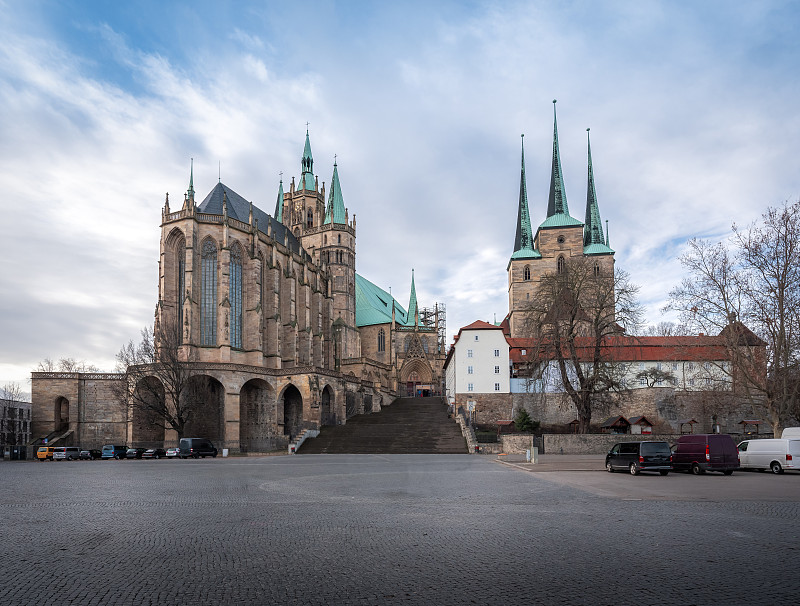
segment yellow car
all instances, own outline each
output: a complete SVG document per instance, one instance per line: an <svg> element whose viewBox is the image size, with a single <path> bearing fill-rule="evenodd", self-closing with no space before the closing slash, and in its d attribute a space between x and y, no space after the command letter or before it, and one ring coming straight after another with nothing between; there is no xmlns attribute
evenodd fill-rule
<svg viewBox="0 0 800 606"><path fill-rule="evenodd" d="M42 446L38 448L36 455L37 460L42 461L49 460L53 461L53 454L55 447Z"/></svg>

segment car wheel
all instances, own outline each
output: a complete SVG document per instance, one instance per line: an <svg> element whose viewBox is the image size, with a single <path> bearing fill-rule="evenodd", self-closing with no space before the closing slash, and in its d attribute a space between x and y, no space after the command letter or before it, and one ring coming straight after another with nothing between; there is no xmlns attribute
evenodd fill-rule
<svg viewBox="0 0 800 606"><path fill-rule="evenodd" d="M770 465L770 469L772 473L776 474L780 474L783 473L783 469L780 463L776 461L773 461Z"/></svg>
<svg viewBox="0 0 800 606"><path fill-rule="evenodd" d="M613 467L610 461L606 463L606 468L609 473L613 473Z"/></svg>
<svg viewBox="0 0 800 606"><path fill-rule="evenodd" d="M734 470L724 470L723 473L724 475L728 476L732 475Z"/></svg>
<svg viewBox="0 0 800 606"><path fill-rule="evenodd" d="M669 470L660 470L660 475L663 476L667 476L669 474Z"/></svg>
<svg viewBox="0 0 800 606"><path fill-rule="evenodd" d="M636 464L635 463L631 463L629 469L631 475L639 475L640 471Z"/></svg>
<svg viewBox="0 0 800 606"><path fill-rule="evenodd" d="M217 454L215 453L211 455L213 457L211 458L216 458Z"/></svg>
<svg viewBox="0 0 800 606"><path fill-rule="evenodd" d="M698 463L693 463L691 467L691 473L694 475L700 475L704 473L704 471L700 466Z"/></svg>

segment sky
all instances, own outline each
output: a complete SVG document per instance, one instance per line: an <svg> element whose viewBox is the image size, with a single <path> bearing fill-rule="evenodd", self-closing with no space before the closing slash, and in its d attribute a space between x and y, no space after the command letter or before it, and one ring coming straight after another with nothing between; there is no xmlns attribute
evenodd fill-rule
<svg viewBox="0 0 800 606"><path fill-rule="evenodd" d="M407 305L412 268L420 305L446 304L448 339L473 320L501 320L508 311L507 263L513 250L520 178L520 135L524 133L528 199L533 230L546 218L553 125L553 99L557 99L560 150L570 215L584 220L587 166L586 129L591 128L592 157L601 219L607 221L617 264L638 286L649 324L671 319L660 311L682 276L679 258L689 238L725 239L732 224L749 225L767 208L800 197L797 143L800 139L800 3L773 1L570 2L412 1L403 2L315 1L296 2L0 0L0 386L13 381L30 390L30 371L46 358L72 357L111 372L118 349L152 322L157 298L160 215L167 192L175 209L187 188L191 158L199 200L218 180L272 214L282 173L285 187L298 176L307 127L319 182L330 183L335 157L346 207L357 217L357 271Z"/></svg>

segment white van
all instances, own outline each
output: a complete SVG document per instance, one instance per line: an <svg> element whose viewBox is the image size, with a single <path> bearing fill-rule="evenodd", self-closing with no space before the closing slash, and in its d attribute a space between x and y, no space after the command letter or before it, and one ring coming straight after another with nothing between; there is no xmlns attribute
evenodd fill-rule
<svg viewBox="0 0 800 606"><path fill-rule="evenodd" d="M790 438L796 438L800 439L800 427L790 427L788 428L784 428L782 432L781 438L785 439Z"/></svg>
<svg viewBox="0 0 800 606"><path fill-rule="evenodd" d="M77 447L55 447L53 453L53 461L66 460L78 460L79 458L80 449Z"/></svg>
<svg viewBox="0 0 800 606"><path fill-rule="evenodd" d="M794 470L800 470L800 438L795 439L771 439L747 440L742 442L738 445L740 464L741 469L771 470L775 474L781 474L785 469Z"/></svg>

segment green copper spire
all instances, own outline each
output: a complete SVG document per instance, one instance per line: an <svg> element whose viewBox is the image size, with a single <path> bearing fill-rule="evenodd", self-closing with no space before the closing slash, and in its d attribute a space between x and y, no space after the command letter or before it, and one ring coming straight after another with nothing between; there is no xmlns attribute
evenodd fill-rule
<svg viewBox="0 0 800 606"><path fill-rule="evenodd" d="M587 199L586 204L586 210L584 226L584 246L588 246L592 244L606 244L603 231L596 195L589 135L589 127L587 129L588 169Z"/></svg>
<svg viewBox="0 0 800 606"><path fill-rule="evenodd" d="M533 250L533 238L531 229L526 186L525 166L524 157L524 133L522 139L521 168L521 174L518 211L518 216L514 249L514 253L521 250Z"/></svg>
<svg viewBox="0 0 800 606"><path fill-rule="evenodd" d="M302 167L302 174L300 180L299 189L315 190L315 180L313 172L313 160L310 143L308 128L307 130L303 155L301 163Z"/></svg>
<svg viewBox="0 0 800 606"><path fill-rule="evenodd" d="M282 179L281 177L274 216L277 221L281 223L284 221L282 216L283 212L283 208L284 194L282 186Z"/></svg>
<svg viewBox="0 0 800 606"><path fill-rule="evenodd" d="M332 178L325 218L325 224L331 223L346 224L346 219L345 209L338 173L338 168L335 160L333 174Z"/></svg>
<svg viewBox="0 0 800 606"><path fill-rule="evenodd" d="M557 127L556 110L555 108L556 100L553 100L554 108L554 128L551 178L547 217L551 217L557 214L569 215L566 195L563 180L560 158Z"/></svg>
<svg viewBox="0 0 800 606"><path fill-rule="evenodd" d="M418 308L417 297L415 288L414 271L412 268L412 274L411 291L408 309L408 313L406 325L410 326L414 326L418 315Z"/></svg>

